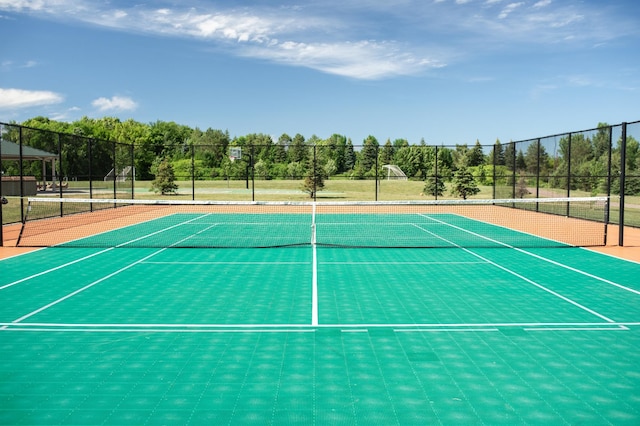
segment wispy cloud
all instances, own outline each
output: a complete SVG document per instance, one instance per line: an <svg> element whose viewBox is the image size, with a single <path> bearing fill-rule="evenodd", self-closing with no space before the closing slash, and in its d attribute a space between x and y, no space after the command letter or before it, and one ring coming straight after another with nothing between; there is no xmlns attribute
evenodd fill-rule
<svg viewBox="0 0 640 426"><path fill-rule="evenodd" d="M32 68L38 66L38 62L33 60L30 60L26 62L22 63L16 63L15 61L11 60L5 60L1 62L0 63L0 70L8 71L11 70L19 68Z"/></svg>
<svg viewBox="0 0 640 426"><path fill-rule="evenodd" d="M37 106L42 106L60 103L64 101L64 97L57 93L50 91L26 90L11 88L0 88L0 109L19 109Z"/></svg>
<svg viewBox="0 0 640 426"><path fill-rule="evenodd" d="M524 2L518 2L516 3L511 3L509 4L503 9L502 10L498 16L499 19L504 19L506 18L513 12L518 8L524 5Z"/></svg>
<svg viewBox="0 0 640 426"><path fill-rule="evenodd" d="M552 2L552 0L541 0L537 2L531 7L535 8L539 8L547 6L551 4Z"/></svg>
<svg viewBox="0 0 640 426"><path fill-rule="evenodd" d="M131 111L137 109L138 105L134 100L128 97L114 96L110 98L101 97L92 101L92 106L96 107L100 112L117 111Z"/></svg>
<svg viewBox="0 0 640 426"><path fill-rule="evenodd" d="M348 28L349 24L339 22L340 18L306 14L304 8L267 8L263 7L221 10L205 10L175 7L150 8L146 6L86 11L82 0L20 0L16 3L9 0L0 0L0 9L42 14L61 19L73 19L119 30L139 32L154 35L192 38L215 43L218 49L226 49L237 56L254 57L278 63L311 68L324 72L359 79L379 79L402 75L416 74L432 68L445 66L445 59L426 52L422 48L391 40L358 39L345 36L341 39L335 34L343 31L331 31L337 27ZM67 14L62 16L64 10Z"/></svg>
<svg viewBox="0 0 640 426"><path fill-rule="evenodd" d="M291 6L282 5L268 6L258 1L253 5L245 2L243 7L221 7L200 3L197 8L179 3L159 2L131 4L124 2L91 3L87 0L0 0L0 12L29 13L51 19L74 20L117 30L159 36L196 39L237 56L258 58L280 64L311 68L322 72L360 79L382 79L402 75L413 75L448 65L451 58L462 58L477 51L477 46L499 46L503 49L518 48L519 43L540 44L588 41L591 45L618 37L623 25L588 3L570 0L557 4L549 0L514 1L504 0L402 0L383 2L368 0L355 0L348 2L337 0ZM380 21L373 16L385 16L385 26L400 29L391 33L382 30Z"/></svg>

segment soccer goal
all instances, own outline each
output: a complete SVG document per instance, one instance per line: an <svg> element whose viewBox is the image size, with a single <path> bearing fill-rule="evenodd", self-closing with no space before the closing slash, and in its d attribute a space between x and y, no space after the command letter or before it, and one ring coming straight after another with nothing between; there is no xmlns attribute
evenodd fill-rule
<svg viewBox="0 0 640 426"><path fill-rule="evenodd" d="M406 180L408 179L406 175L398 166L394 165L384 165L383 168L387 169L387 180L395 179L396 180Z"/></svg>

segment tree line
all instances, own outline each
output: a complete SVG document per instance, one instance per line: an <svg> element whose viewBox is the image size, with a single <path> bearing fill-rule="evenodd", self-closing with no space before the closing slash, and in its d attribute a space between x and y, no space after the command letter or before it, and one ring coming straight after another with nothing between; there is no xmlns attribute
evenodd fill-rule
<svg viewBox="0 0 640 426"><path fill-rule="evenodd" d="M177 179L242 179L249 173L249 164L256 179L307 179L310 171L327 178L367 179L386 176L383 165L397 165L409 179L425 181L425 192L440 196L444 189L444 182L465 187L498 184L493 179L500 179L502 184L515 185L518 181L525 186L536 185L593 192L606 192L606 185L611 184L611 193L619 191L619 181L608 179L609 170L614 177L620 173L620 141L609 142L610 127L605 123L599 123L597 132L571 134L560 138L552 153L546 144L532 141L502 144L498 139L493 145L459 144L448 146L427 145L423 139L415 145L404 139L387 140L381 144L373 135L356 144L347 136L334 134L325 139L313 135L308 138L298 133L293 136L284 133L276 141L269 135L259 133L231 137L228 131L209 128L204 130L166 121L146 123L109 117L94 119L86 117L70 123L51 120L44 117L35 117L20 124L28 128L46 130L63 136L63 144L51 133L27 132L28 137L22 136L27 145L57 153L61 149L62 162L60 174L79 178L107 173L117 164L134 164L138 180L155 179L160 164L164 162L170 166ZM633 178L640 169L640 144L632 137L628 137L625 170ZM627 181L626 194L640 194L640 179L634 178ZM229 157L229 147L241 147L244 159L233 162ZM5 129L3 139L16 140L13 128ZM41 174L38 165L32 165L32 174ZM91 173L87 170L89 157L93 160ZM3 163L3 170L11 169L12 165ZM91 144L84 143L89 139L96 142ZM110 142L117 142L115 150ZM461 196L474 195L472 191Z"/></svg>

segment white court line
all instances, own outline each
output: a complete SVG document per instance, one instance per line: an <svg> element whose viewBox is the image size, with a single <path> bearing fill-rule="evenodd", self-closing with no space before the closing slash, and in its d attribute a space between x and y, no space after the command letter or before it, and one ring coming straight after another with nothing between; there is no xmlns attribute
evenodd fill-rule
<svg viewBox="0 0 640 426"><path fill-rule="evenodd" d="M23 316L11 322L10 324L18 324L22 321L43 311L64 301L106 280L140 263L146 259L156 255L167 249L163 248L149 255L142 259L132 263L87 285L66 295Z"/></svg>
<svg viewBox="0 0 640 426"><path fill-rule="evenodd" d="M554 328L560 328L564 329L571 328L581 329L598 328L610 330L618 330L618 327L640 326L640 322L570 322L564 323L558 322L484 323L394 323L389 324L373 323L342 324L338 323L313 325L300 323L296 324L207 324L203 323L189 324L165 323L48 323L38 322L28 323L22 322L18 323L11 322L7 323L0 323L0 326L19 328L42 327L65 329L69 328L88 329L121 329L126 328L143 330L152 328L159 329L274 329L282 328L301 329L313 329L336 328L355 330L362 330L379 328L416 329L449 329L453 330L463 328L474 329L481 328L537 328L543 330L550 330Z"/></svg>
<svg viewBox="0 0 640 426"><path fill-rule="evenodd" d="M263 261L147 261L143 263L146 264L174 265L307 265L311 263L309 262L293 261L289 262L285 261L271 262Z"/></svg>
<svg viewBox="0 0 640 426"><path fill-rule="evenodd" d="M626 331L630 329L625 326L620 325L616 328L608 327L584 327L586 328L573 327L559 328L561 327L551 328L524 328L523 331Z"/></svg>
<svg viewBox="0 0 640 426"><path fill-rule="evenodd" d="M23 278L7 284L0 286L0 291L21 283L47 274L66 267L94 257L112 250L118 247L122 247L126 245L157 234L173 228L193 221L209 215L210 214L205 214L190 220L155 232L129 241L113 247L107 248L98 252L88 255L67 263L46 270ZM205 231L203 230L199 232Z"/></svg>
<svg viewBox="0 0 640 426"><path fill-rule="evenodd" d="M445 265L464 264L484 264L487 262L473 261L417 261L413 262L393 261L366 261L362 262L344 261L324 261L320 264L335 265L436 265L441 264Z"/></svg>
<svg viewBox="0 0 640 426"><path fill-rule="evenodd" d="M416 332L426 333L447 332L497 332L501 330L494 328L461 328L459 329L394 329L394 332L403 332L407 333Z"/></svg>
<svg viewBox="0 0 640 426"><path fill-rule="evenodd" d="M15 285L32 279L66 267L80 262L112 250L114 248L108 248L95 253L82 257L73 261L51 268L36 274L31 275L0 287L0 290L2 290Z"/></svg>
<svg viewBox="0 0 640 426"><path fill-rule="evenodd" d="M134 328L112 329L97 329L75 328L64 329L56 328L27 328L14 327L10 328L0 328L0 331L41 332L70 332L93 333L156 333L314 333L317 329L289 329L285 328L271 329L156 329L152 328L143 330Z"/></svg>
<svg viewBox="0 0 640 426"><path fill-rule="evenodd" d="M172 244L168 247L160 249L141 259L123 267L112 273L105 276L50 303L15 320L11 324L18 324L22 321L64 301L110 278L134 266L142 263L146 260L166 250L172 246L176 245L191 238L215 225L213 225L197 232L197 233L184 238ZM126 243L127 244L143 239L180 225L191 222L201 217L205 217L210 214L206 214L185 222L173 226L160 231L149 234L143 237L137 238ZM108 251L108 249L95 254L94 255ZM4 329L8 326L3 326L0 330ZM121 247L122 245L116 246Z"/></svg>
<svg viewBox="0 0 640 426"><path fill-rule="evenodd" d="M312 212L311 238L312 252L312 301L311 324L313 326L317 326L319 321L318 306L318 269L317 252L316 237L315 214L315 204L314 202Z"/></svg>
<svg viewBox="0 0 640 426"><path fill-rule="evenodd" d="M416 227L468 253L480 259L481 259L497 268L502 270L559 298L577 307L610 323L616 322L615 321L585 306L526 277L516 272L478 254L449 240L426 229L416 224ZM492 239L461 228L454 225L450 225L452 227L481 237L487 240L497 242L507 247L514 248L514 247ZM445 222L439 220L425 215L420 215L440 223L449 225ZM529 252L523 251L525 253Z"/></svg>
<svg viewBox="0 0 640 426"><path fill-rule="evenodd" d="M191 219L168 227L134 239L118 245L115 247L123 247L133 243L153 236L167 231L177 227L185 225L202 218L210 215L210 213L204 214ZM197 235L202 232L216 226L216 224L211 224L213 225L207 227L188 237L183 239L178 242L171 244L173 246L179 243Z"/></svg>
<svg viewBox="0 0 640 426"><path fill-rule="evenodd" d="M636 290L614 282L609 280L572 267L525 250L491 238L454 225L423 214L421 216L454 228L478 237L514 250L561 267L594 279L617 287L635 294L640 295L640 290ZM429 232L429 231L423 229L424 231Z"/></svg>

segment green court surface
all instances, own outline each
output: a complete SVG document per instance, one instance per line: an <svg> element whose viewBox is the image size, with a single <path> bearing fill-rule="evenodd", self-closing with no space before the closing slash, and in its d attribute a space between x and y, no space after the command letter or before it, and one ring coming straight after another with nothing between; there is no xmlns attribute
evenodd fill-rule
<svg viewBox="0 0 640 426"><path fill-rule="evenodd" d="M0 261L0 424L400 424L630 424L640 424L640 265L579 248L517 247L505 243L469 248L450 235L451 248L346 248L299 243L298 237L273 240L272 248L190 248L132 247L120 241L154 233L146 223L99 237L108 244L87 243L85 247L51 247ZM211 216L201 229L178 233L174 239L207 238L201 231L210 226ZM506 230L488 230L491 242L510 240ZM291 233L309 236L309 222L303 218ZM474 239L487 226L473 228ZM318 221L316 235L327 232ZM372 231L359 232L367 242Z"/></svg>

